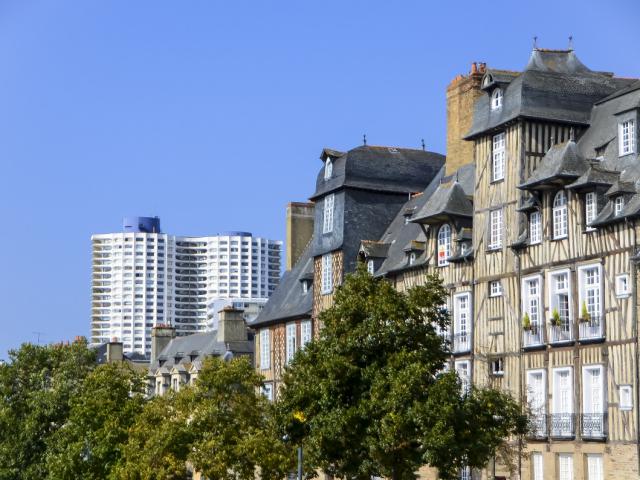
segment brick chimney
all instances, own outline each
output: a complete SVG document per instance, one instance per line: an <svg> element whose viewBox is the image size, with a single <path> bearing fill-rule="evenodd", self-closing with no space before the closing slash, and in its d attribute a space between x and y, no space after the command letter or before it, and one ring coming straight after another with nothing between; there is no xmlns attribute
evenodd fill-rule
<svg viewBox="0 0 640 480"><path fill-rule="evenodd" d="M226 307L219 312L219 317L217 331L217 338L218 342L228 343L233 342L241 342L249 340L245 321L243 317L243 310L236 309L232 307Z"/></svg>
<svg viewBox="0 0 640 480"><path fill-rule="evenodd" d="M446 94L447 102L447 128L446 175L450 175L462 166L473 162L473 142L466 141L461 138L471 129L475 102L484 92L480 89L482 77L486 71L486 64L474 62L471 65L471 72L467 75L457 75L448 86Z"/></svg>
<svg viewBox="0 0 640 480"><path fill-rule="evenodd" d="M175 328L168 325L158 325L152 328L151 356L151 362L156 361L161 352L170 342L176 335Z"/></svg>
<svg viewBox="0 0 640 480"><path fill-rule="evenodd" d="M286 270L290 270L294 266L306 247L313 233L314 221L314 203L291 202L287 205L286 214L286 243L285 247L286 261Z"/></svg>

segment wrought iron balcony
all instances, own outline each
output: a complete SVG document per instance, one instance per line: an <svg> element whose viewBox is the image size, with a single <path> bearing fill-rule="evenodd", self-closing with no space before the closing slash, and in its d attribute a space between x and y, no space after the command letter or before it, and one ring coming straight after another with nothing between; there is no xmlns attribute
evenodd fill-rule
<svg viewBox="0 0 640 480"><path fill-rule="evenodd" d="M568 413L556 413L549 415L550 419L550 436L556 438L571 438L575 436L575 423L574 414Z"/></svg>
<svg viewBox="0 0 640 480"><path fill-rule="evenodd" d="M532 324L529 330L524 330L524 334L523 343L524 347L530 347L542 345L544 344L543 332L544 330L541 326L537 324Z"/></svg>
<svg viewBox="0 0 640 480"><path fill-rule="evenodd" d="M571 325L567 323L563 323L563 324L559 326L549 325L549 343L558 343L569 342L573 340L573 335Z"/></svg>
<svg viewBox="0 0 640 480"><path fill-rule="evenodd" d="M547 414L532 414L530 417L530 427L529 434L530 438L537 439L541 439L546 438L548 434L547 421Z"/></svg>
<svg viewBox="0 0 640 480"><path fill-rule="evenodd" d="M469 352L471 349L471 337L470 333L466 332L464 333L458 333L454 334L453 339L453 353L460 353Z"/></svg>
<svg viewBox="0 0 640 480"><path fill-rule="evenodd" d="M581 321L579 324L579 340L596 340L604 338L604 328L602 320L600 317L592 316L590 320L585 322Z"/></svg>
<svg viewBox="0 0 640 480"><path fill-rule="evenodd" d="M583 438L602 439L606 437L606 423L607 417L606 413L590 413L581 415L581 430Z"/></svg>

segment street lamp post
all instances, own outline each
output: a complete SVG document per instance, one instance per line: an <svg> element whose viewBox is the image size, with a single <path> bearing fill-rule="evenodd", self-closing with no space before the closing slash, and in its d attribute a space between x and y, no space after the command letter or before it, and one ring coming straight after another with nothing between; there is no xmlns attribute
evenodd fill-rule
<svg viewBox="0 0 640 480"><path fill-rule="evenodd" d="M302 480L303 470L303 451L302 444L298 447L297 451L298 455L298 474L297 476L298 480Z"/></svg>

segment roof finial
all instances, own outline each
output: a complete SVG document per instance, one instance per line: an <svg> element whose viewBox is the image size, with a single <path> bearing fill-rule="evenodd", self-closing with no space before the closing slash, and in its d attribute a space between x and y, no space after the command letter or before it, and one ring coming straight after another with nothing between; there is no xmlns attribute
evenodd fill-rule
<svg viewBox="0 0 640 480"><path fill-rule="evenodd" d="M570 130L570 141L575 142L575 131L574 127L571 127Z"/></svg>
<svg viewBox="0 0 640 480"><path fill-rule="evenodd" d="M424 139L421 139L422 150L425 151L425 143Z"/></svg>
<svg viewBox="0 0 640 480"><path fill-rule="evenodd" d="M573 37L571 34L568 38L569 42L568 43L568 49L572 51L573 49Z"/></svg>
<svg viewBox="0 0 640 480"><path fill-rule="evenodd" d="M363 134L363 144L366 146L367 145L366 134Z"/></svg>
<svg viewBox="0 0 640 480"><path fill-rule="evenodd" d="M537 48L537 42L538 38L539 37L535 36L533 38L533 49L536 50Z"/></svg>

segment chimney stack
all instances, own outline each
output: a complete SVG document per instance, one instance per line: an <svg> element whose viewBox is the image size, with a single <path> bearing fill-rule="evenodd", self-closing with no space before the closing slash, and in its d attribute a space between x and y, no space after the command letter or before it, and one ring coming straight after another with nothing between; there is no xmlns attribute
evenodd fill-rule
<svg viewBox="0 0 640 480"><path fill-rule="evenodd" d="M151 357L151 362L155 362L159 356L161 351L165 348L176 335L175 329L169 325L158 325L152 328Z"/></svg>
<svg viewBox="0 0 640 480"><path fill-rule="evenodd" d="M247 329L245 321L243 317L243 310L236 309L232 307L226 307L219 312L219 318L217 330L217 340L222 343L239 342L248 341L248 336Z"/></svg>
<svg viewBox="0 0 640 480"><path fill-rule="evenodd" d="M286 255L286 271L290 270L297 262L311 238L313 233L314 221L314 203L291 202L287 205L286 214L286 243L285 247Z"/></svg>
<svg viewBox="0 0 640 480"><path fill-rule="evenodd" d="M471 65L471 72L467 75L459 75L448 85L446 94L447 102L447 140L446 163L446 175L451 175L462 166L473 162L473 143L461 139L470 129L472 125L475 101L484 94L481 89L481 81L486 69L486 63L474 61Z"/></svg>
<svg viewBox="0 0 640 480"><path fill-rule="evenodd" d="M107 363L112 363L121 362L124 360L123 349L123 344L117 340L117 337L113 337L109 343L107 343L106 355L106 359Z"/></svg>

